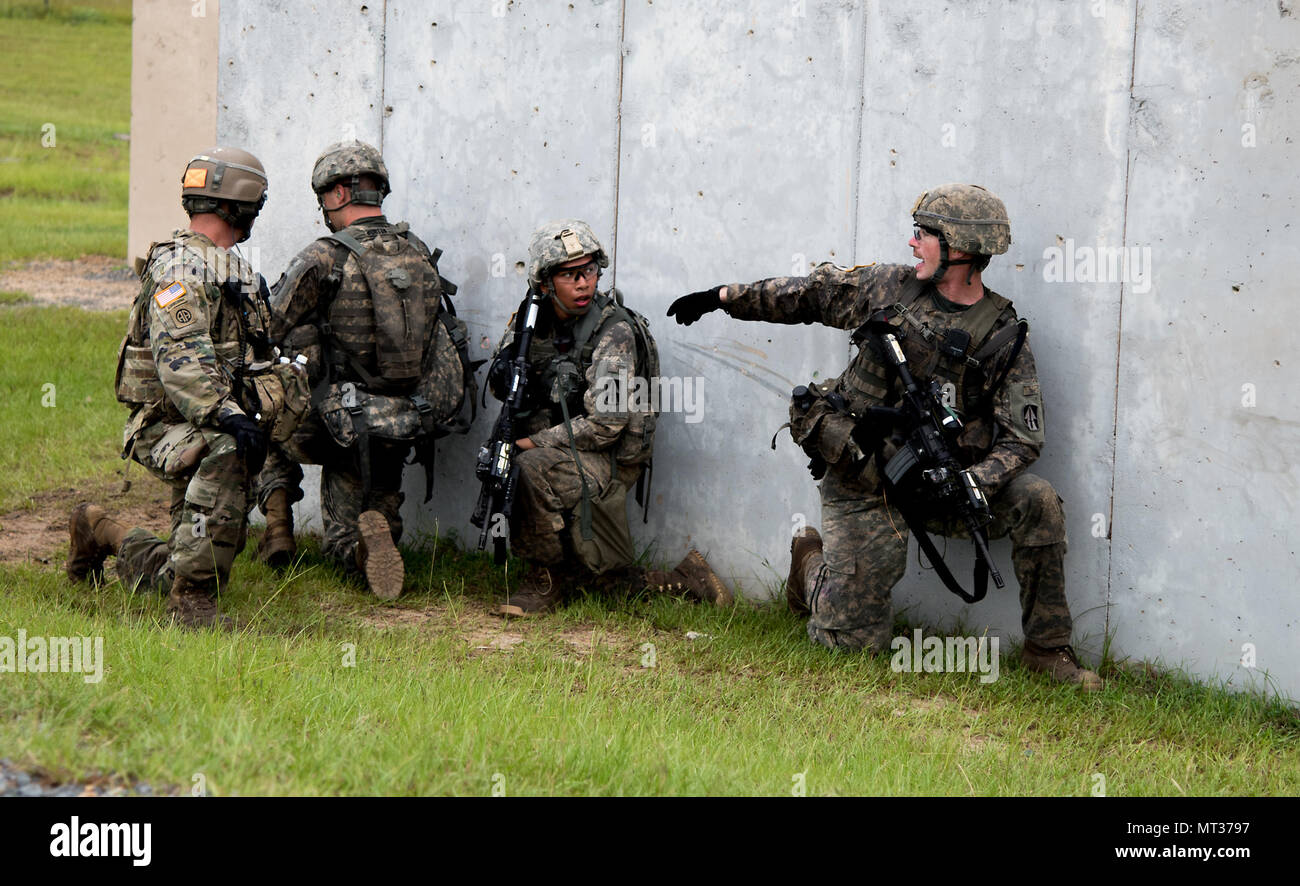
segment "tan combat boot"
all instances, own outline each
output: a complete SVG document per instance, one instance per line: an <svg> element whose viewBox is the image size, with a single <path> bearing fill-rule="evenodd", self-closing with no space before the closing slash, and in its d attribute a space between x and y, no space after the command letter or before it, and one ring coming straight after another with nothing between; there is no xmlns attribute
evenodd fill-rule
<svg viewBox="0 0 1300 886"><path fill-rule="evenodd" d="M356 564L364 575L371 591L380 599L389 600L396 599L401 593L404 581L404 564L400 553L393 542L389 525L382 512L371 510L362 513L358 520L359 538L356 550Z"/></svg>
<svg viewBox="0 0 1300 886"><path fill-rule="evenodd" d="M712 569L699 551L692 549L680 563L670 572L651 570L646 573L647 588L658 592L679 594L686 592L701 602L721 607L731 606L734 599L733 593Z"/></svg>
<svg viewBox="0 0 1300 886"><path fill-rule="evenodd" d="M104 509L90 503L83 503L74 508L69 519L70 549L65 568L68 577L75 582L85 581L89 578L97 582L102 580L104 561L109 555L116 555L126 533L126 528L108 516Z"/></svg>
<svg viewBox="0 0 1300 886"><path fill-rule="evenodd" d="M1022 663L1030 670L1048 674L1052 679L1063 683L1078 684L1086 691L1095 691L1103 688L1103 681L1094 671L1083 668L1070 645L1051 648L1041 647L1026 639L1022 653Z"/></svg>
<svg viewBox="0 0 1300 886"><path fill-rule="evenodd" d="M233 627L233 622L218 612L215 596L205 588L195 584L185 577L176 575L169 594L166 610L180 626L192 629L214 627L229 629Z"/></svg>
<svg viewBox="0 0 1300 886"><path fill-rule="evenodd" d="M809 615L811 611L807 601L807 591L805 578L806 564L809 556L822 550L822 541L817 529L810 527L805 527L794 536L791 546L791 566L786 585L786 596L789 610L798 615Z"/></svg>
<svg viewBox="0 0 1300 886"><path fill-rule="evenodd" d="M285 489L277 489L269 495L263 507L266 520L266 530L259 544L257 558L275 568L282 568L290 564L296 554L296 546L293 534L293 520L292 509Z"/></svg>
<svg viewBox="0 0 1300 886"><path fill-rule="evenodd" d="M546 614L557 609L562 601L566 581L559 568L534 564L515 592L510 594L506 602L491 610L491 614L498 616L521 617Z"/></svg>

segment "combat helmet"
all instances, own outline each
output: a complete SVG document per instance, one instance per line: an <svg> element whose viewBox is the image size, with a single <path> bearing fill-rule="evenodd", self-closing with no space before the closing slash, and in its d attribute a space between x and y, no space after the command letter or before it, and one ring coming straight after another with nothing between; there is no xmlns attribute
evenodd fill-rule
<svg viewBox="0 0 1300 886"><path fill-rule="evenodd" d="M388 173L380 151L369 144L355 140L333 143L324 150L315 161L311 178L311 188L319 197L333 185L343 179L347 179L352 192L350 202L378 206L390 192ZM360 189L358 178L363 175L369 176L379 181L379 190Z"/></svg>
<svg viewBox="0 0 1300 886"><path fill-rule="evenodd" d="M212 213L243 233L239 242L246 240L251 233L253 223L264 204L268 193L268 181L263 165L254 155L239 149L215 145L195 155L188 163L182 178L182 205L189 216L204 213ZM227 202L234 206L233 212L224 207Z"/></svg>
<svg viewBox="0 0 1300 886"><path fill-rule="evenodd" d="M609 264L608 256L589 226L584 222L574 219L549 222L538 228L530 237L528 274L530 284L540 287L549 276L549 271L559 265L589 255L593 256L599 268L607 268Z"/></svg>
<svg viewBox="0 0 1300 886"><path fill-rule="evenodd" d="M912 216L918 226L936 231L940 236L941 260L932 281L939 282L949 265L972 264L971 273L987 266L992 255L1005 254L1011 242L1010 225L1005 206L1001 200L982 186L965 184L946 184L921 193L912 207ZM951 247L976 256L971 259L949 260L948 251Z"/></svg>

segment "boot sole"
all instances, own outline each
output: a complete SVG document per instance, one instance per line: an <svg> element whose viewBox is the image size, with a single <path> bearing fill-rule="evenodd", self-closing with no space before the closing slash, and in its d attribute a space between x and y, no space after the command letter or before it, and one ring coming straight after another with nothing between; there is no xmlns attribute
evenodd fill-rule
<svg viewBox="0 0 1300 886"><path fill-rule="evenodd" d="M404 565L400 553L393 543L389 525L383 515L376 511L368 511L361 514L358 521L360 535L365 544L366 556L363 570L370 589L379 599L392 600L400 596L404 580Z"/></svg>
<svg viewBox="0 0 1300 886"><path fill-rule="evenodd" d="M728 607L734 602L734 595L697 550L692 549L686 557L695 567L699 575L712 594L712 604L718 607Z"/></svg>

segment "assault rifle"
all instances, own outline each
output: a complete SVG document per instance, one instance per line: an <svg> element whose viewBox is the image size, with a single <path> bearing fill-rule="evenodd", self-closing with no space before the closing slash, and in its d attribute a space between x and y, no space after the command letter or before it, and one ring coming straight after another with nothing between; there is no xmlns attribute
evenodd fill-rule
<svg viewBox="0 0 1300 886"><path fill-rule="evenodd" d="M509 364L507 392L490 438L480 447L476 465L476 476L482 483L480 495L471 519L471 524L481 529L477 550L484 551L490 533L494 540L494 558L497 564L505 563L506 541L501 521L509 522L518 481L515 441L515 419L523 405L529 374L528 356L541 305L541 295L530 285L523 307L523 322L516 335L514 360Z"/></svg>
<svg viewBox="0 0 1300 886"><path fill-rule="evenodd" d="M897 373L904 391L900 408L870 407L860 421L860 427L876 425L882 418L906 429L906 440L883 467L886 491L894 493L893 505L898 508L947 588L970 604L985 598L989 574L999 589L1006 585L991 558L985 528L992 519L988 502L970 470L961 466L947 444L963 428L960 420L944 402L938 380L931 380L924 391L912 375L892 325L881 321L868 321L863 331L876 335L886 359ZM968 594L952 575L925 529L925 518L936 513L956 515L965 525L975 545L974 594Z"/></svg>

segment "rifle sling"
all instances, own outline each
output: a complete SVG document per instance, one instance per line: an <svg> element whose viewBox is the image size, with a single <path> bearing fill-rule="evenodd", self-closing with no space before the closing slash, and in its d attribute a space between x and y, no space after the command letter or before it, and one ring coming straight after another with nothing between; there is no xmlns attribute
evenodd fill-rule
<svg viewBox="0 0 1300 886"><path fill-rule="evenodd" d="M919 546L929 559L933 568L948 589L967 603L977 603L986 597L989 574L987 564L977 556L973 574L974 594L968 594L955 578L943 559L925 527L924 521L917 519L909 508L905 509L900 507L899 510L908 526L916 537Z"/></svg>

